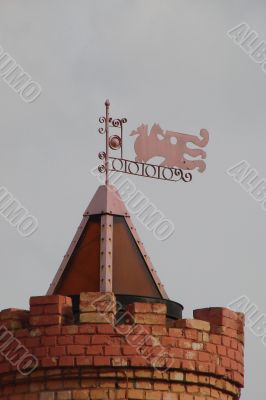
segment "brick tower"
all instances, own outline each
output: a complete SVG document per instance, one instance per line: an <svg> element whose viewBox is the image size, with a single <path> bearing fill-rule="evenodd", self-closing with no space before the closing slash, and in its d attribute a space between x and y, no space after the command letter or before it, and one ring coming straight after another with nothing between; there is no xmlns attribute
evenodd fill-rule
<svg viewBox="0 0 266 400"><path fill-rule="evenodd" d="M167 295L141 242L123 202L113 187L101 186L83 215L83 219L46 296L31 297L29 311L14 309L2 310L0 316L0 400L85 400L89 399L194 400L236 400L240 398L240 391L243 384L243 370L244 322L243 315L224 308L210 308L194 310L194 319L182 319L182 305L168 299Z"/></svg>

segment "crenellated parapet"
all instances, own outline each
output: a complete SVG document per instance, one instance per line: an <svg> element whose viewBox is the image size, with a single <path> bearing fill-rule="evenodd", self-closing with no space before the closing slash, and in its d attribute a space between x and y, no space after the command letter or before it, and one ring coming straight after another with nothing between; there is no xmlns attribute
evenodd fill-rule
<svg viewBox="0 0 266 400"><path fill-rule="evenodd" d="M184 319L173 321L167 319L165 304L137 303L128 305L126 309L121 309L113 293L81 293L78 312L73 313L72 298L59 295L35 297L30 298L30 311L11 309L0 312L0 400L45 400L112 399L183 400L238 399L243 382L243 339L244 324L243 315L224 308L213 308L194 310L194 319ZM19 343L37 360L36 368L31 371L32 364L20 365L20 372L13 361L20 356L17 347ZM7 345L7 334L12 341Z"/></svg>

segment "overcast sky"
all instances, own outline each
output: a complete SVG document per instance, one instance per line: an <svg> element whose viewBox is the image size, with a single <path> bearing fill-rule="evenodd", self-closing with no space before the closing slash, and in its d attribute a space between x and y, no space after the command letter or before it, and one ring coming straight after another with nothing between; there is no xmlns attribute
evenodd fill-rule
<svg viewBox="0 0 266 400"><path fill-rule="evenodd" d="M0 308L27 308L29 296L45 294L82 217L83 212L98 186L98 182L89 172L98 162L97 153L104 148L104 138L97 133L99 116L104 112L105 97L111 99L111 116L128 118L124 151L129 159L134 157L133 142L129 133L143 122L150 124L157 122L165 129L197 135L202 127L210 131L206 172L202 174L194 170L192 184L179 184L134 178L134 183L176 226L175 232L168 241L160 242L137 220L136 226L167 290L170 298L184 304L184 317L192 317L192 309L210 306L225 306L243 294L257 305L261 314L266 313L265 284L265 263L266 213L254 199L225 172L228 168L245 159L257 171L260 179L266 178L265 152L266 140L265 126L266 73L249 56L225 34L228 30L245 21L262 39L266 41L265 0L104 0L68 1L2 0L0 4L0 45L42 88L42 93L33 103L27 103L0 77L0 186L4 186L39 220L39 229L31 237L23 238L0 214L1 250L0 255L1 281ZM246 381L241 400L265 398L265 364L266 346L247 329L246 334Z"/></svg>

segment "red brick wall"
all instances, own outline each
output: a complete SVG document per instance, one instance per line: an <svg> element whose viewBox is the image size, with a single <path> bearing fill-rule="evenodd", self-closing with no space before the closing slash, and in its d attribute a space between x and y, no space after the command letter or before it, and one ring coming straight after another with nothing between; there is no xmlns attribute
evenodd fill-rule
<svg viewBox="0 0 266 400"><path fill-rule="evenodd" d="M115 297L111 292L104 297L99 293L85 293L81 295L80 310L80 323L73 323L71 299L63 296L32 297L30 301L30 312L11 309L0 312L0 325L6 326L23 345L38 359L39 367L29 375L21 375L6 359L5 355L0 356L0 399L11 400L126 399L163 400L209 400L213 399L232 400L239 399L240 390L243 385L243 332L244 326L243 315L224 308L212 308L194 311L194 319L188 320L167 321L165 305L159 304L152 304L137 303L130 305L120 324L114 325L116 309ZM0 353L6 353L7 349L1 351L5 339L1 339L0 329Z"/></svg>

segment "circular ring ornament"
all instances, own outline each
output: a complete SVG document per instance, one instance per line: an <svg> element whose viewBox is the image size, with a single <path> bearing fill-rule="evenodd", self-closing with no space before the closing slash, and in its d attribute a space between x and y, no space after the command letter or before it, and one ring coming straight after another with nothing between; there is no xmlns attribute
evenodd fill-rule
<svg viewBox="0 0 266 400"><path fill-rule="evenodd" d="M124 165L122 160L120 159L113 159L112 162L112 169L117 172L122 172L123 170ZM121 165L117 166L117 164L118 163Z"/></svg>
<svg viewBox="0 0 266 400"><path fill-rule="evenodd" d="M128 163L128 172L131 174L135 175L139 174L139 172L140 168L138 163L136 162L131 161L131 162Z"/></svg>
<svg viewBox="0 0 266 400"><path fill-rule="evenodd" d="M157 171L156 166L149 164L146 166L145 167L145 176L148 177L152 178L156 177L156 173Z"/></svg>
<svg viewBox="0 0 266 400"><path fill-rule="evenodd" d="M109 147L113 150L117 150L121 148L122 141L120 137L117 135L112 135L114 136L110 137L109 142Z"/></svg>
<svg viewBox="0 0 266 400"><path fill-rule="evenodd" d="M171 181L173 178L174 173L172 168L166 167L162 170L162 175L165 180L167 180Z"/></svg>

